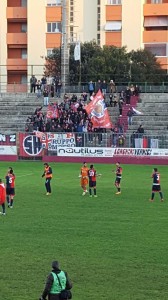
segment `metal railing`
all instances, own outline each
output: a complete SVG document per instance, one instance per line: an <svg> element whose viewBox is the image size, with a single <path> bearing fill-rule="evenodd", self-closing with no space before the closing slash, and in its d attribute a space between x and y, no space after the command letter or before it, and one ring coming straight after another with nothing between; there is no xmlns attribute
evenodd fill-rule
<svg viewBox="0 0 168 300"><path fill-rule="evenodd" d="M139 82L141 83L137 83L141 93L168 93L168 82L161 82L160 84L156 84L148 82ZM31 89L29 83L22 84L13 82L15 83L10 84L0 83L0 94L9 93L30 93ZM78 84L77 83L73 85L68 85L61 89L62 94L63 93L77 93L88 92L88 83L84 83ZM119 92L126 89L127 86L131 85L131 82L124 83L118 82L116 82L116 91ZM107 88L107 93L110 93L110 89L108 85ZM97 86L95 82L95 90L97 90ZM55 92L55 88L53 86L53 88Z"/></svg>

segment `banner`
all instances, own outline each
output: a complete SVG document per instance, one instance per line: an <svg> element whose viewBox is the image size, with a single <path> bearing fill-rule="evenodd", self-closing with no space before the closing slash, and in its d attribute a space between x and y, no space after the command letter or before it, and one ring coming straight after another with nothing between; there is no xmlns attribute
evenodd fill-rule
<svg viewBox="0 0 168 300"><path fill-rule="evenodd" d="M19 133L19 156L24 157L34 157L32 156L41 157L42 155L42 144L39 138L34 135L29 134L25 133Z"/></svg>
<svg viewBox="0 0 168 300"><path fill-rule="evenodd" d="M74 60L76 61L80 61L81 59L81 46L79 41L78 43L76 43L74 50Z"/></svg>
<svg viewBox="0 0 168 300"><path fill-rule="evenodd" d="M58 146L57 149L57 156L81 157L112 157L114 152L114 148L106 148L82 147L69 147L63 148L65 147Z"/></svg>
<svg viewBox="0 0 168 300"><path fill-rule="evenodd" d="M59 116L58 111L57 104L51 104L53 105L48 105L47 108L46 118L48 119L52 119L60 117Z"/></svg>
<svg viewBox="0 0 168 300"><path fill-rule="evenodd" d="M57 148L58 146L63 147L75 147L76 145L75 134L73 133L60 133L62 134L56 133L58 134L53 134L54 138L50 140L52 141L48 144L48 151L57 151Z"/></svg>
<svg viewBox="0 0 168 300"><path fill-rule="evenodd" d="M10 146L0 145L0 155L17 155L17 147L15 146Z"/></svg>
<svg viewBox="0 0 168 300"><path fill-rule="evenodd" d="M85 108L85 109L87 112L91 117L91 121L93 124L93 128L112 128L112 123L111 123L107 108L104 100L103 95L100 90L99 90L92 100Z"/></svg>
<svg viewBox="0 0 168 300"><path fill-rule="evenodd" d="M0 134L0 155L17 155L16 138L16 134Z"/></svg>

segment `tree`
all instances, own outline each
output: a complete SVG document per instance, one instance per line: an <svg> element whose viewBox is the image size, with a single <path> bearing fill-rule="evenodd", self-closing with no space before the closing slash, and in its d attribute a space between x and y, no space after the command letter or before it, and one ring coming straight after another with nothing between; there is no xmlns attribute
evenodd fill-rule
<svg viewBox="0 0 168 300"><path fill-rule="evenodd" d="M58 74L61 74L61 52L60 48L54 48L52 52L53 53L49 55L49 56L44 59L46 59L45 68L45 72L44 72L46 76L49 75L54 77L55 76Z"/></svg>
<svg viewBox="0 0 168 300"><path fill-rule="evenodd" d="M166 73L161 67L155 56L147 50L140 50L128 52L126 47L105 46L101 47L97 45L95 41L81 43L81 61L74 61L74 49L75 45L70 45L69 72L69 78L70 84L78 84L81 80L82 84L87 84L91 80L95 82L99 79L108 81L112 79L116 82L123 83L129 83L127 82L138 83L145 82L160 83L166 79ZM53 76L61 72L61 56L60 49L54 49L53 54L46 58L46 73Z"/></svg>

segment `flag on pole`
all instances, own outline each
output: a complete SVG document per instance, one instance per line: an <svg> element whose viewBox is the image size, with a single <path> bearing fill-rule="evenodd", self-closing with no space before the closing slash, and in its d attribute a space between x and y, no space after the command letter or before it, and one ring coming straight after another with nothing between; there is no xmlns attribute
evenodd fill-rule
<svg viewBox="0 0 168 300"><path fill-rule="evenodd" d="M48 105L47 110L47 114L46 115L47 119L51 119L58 118L59 117L58 108L56 104L52 104L54 105Z"/></svg>
<svg viewBox="0 0 168 300"><path fill-rule="evenodd" d="M74 49L74 60L76 61L80 61L81 59L81 47L80 42L77 42Z"/></svg>
<svg viewBox="0 0 168 300"><path fill-rule="evenodd" d="M85 109L87 112L91 117L91 121L93 125L93 128L112 128L112 123L110 120L110 119L106 105L104 100L103 95L100 90L99 90L92 100L85 108Z"/></svg>
<svg viewBox="0 0 168 300"><path fill-rule="evenodd" d="M132 106L132 110L135 116L136 115L143 115L143 113L137 110L133 107Z"/></svg>

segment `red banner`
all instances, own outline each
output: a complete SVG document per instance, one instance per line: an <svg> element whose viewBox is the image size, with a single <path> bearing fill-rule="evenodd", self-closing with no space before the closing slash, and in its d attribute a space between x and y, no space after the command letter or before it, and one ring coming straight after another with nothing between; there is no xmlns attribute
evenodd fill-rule
<svg viewBox="0 0 168 300"><path fill-rule="evenodd" d="M48 119L52 119L60 117L59 116L58 111L57 104L51 104L53 105L48 105L47 109L47 113L46 116Z"/></svg>
<svg viewBox="0 0 168 300"><path fill-rule="evenodd" d="M104 100L103 95L100 90L98 92L93 99L85 108L85 109L90 116L91 114L91 121L93 124L93 128L112 128L112 123L111 123L107 108Z"/></svg>
<svg viewBox="0 0 168 300"><path fill-rule="evenodd" d="M42 155L42 151L43 149L42 144L39 138L34 135L25 133L19 133L19 156L24 157L32 157L36 156L37 157L41 157Z"/></svg>

